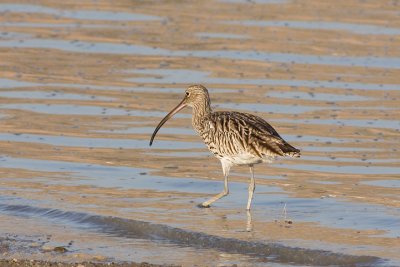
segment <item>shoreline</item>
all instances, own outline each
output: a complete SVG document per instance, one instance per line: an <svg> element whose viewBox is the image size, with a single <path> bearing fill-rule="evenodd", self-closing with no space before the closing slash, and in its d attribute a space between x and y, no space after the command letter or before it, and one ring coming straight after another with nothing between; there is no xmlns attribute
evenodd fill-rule
<svg viewBox="0 0 400 267"><path fill-rule="evenodd" d="M160 265L152 264L145 262L140 263L130 262L120 262L122 263L110 262L105 263L97 262L62 262L58 261L36 260L31 260L25 259L21 260L17 259L0 259L0 267L30 267L28 266L37 267L51 267L55 266L62 267L104 267L108 266L121 267L165 267L179 266L177 265Z"/></svg>
<svg viewBox="0 0 400 267"><path fill-rule="evenodd" d="M62 246L50 247L46 247L42 245L38 245L37 240L29 240L17 234L9 234L4 238L0 237L0 267L51 267L55 266L62 267L103 267L107 266L122 267L176 267L182 265L168 264L155 264L144 261L140 262L122 260L120 261L114 258L108 258L100 255L96 256L90 256L82 258L75 258L66 247ZM13 236L12 238L8 236Z"/></svg>

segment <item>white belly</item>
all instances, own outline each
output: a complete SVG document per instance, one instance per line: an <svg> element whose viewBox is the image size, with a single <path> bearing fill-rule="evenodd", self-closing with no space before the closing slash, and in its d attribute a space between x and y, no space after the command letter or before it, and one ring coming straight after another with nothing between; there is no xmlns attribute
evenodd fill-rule
<svg viewBox="0 0 400 267"><path fill-rule="evenodd" d="M274 158L267 157L261 158L253 155L249 153L244 153L233 156L223 156L222 159L230 162L234 165L245 165L256 164L264 162L271 162Z"/></svg>

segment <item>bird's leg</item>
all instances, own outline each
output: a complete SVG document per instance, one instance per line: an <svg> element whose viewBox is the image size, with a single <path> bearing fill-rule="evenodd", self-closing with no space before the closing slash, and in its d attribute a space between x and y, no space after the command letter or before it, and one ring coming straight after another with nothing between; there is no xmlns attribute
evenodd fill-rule
<svg viewBox="0 0 400 267"><path fill-rule="evenodd" d="M231 165L228 163L224 161L221 161L222 166L223 170L224 178L224 190L220 193L208 200L199 205L201 207L210 207L210 203L211 204L217 200L229 194L228 183L228 178L229 172Z"/></svg>
<svg viewBox="0 0 400 267"><path fill-rule="evenodd" d="M251 232L253 228L252 221L252 215L250 211L251 210L247 210L247 219L246 230L247 232Z"/></svg>
<svg viewBox="0 0 400 267"><path fill-rule="evenodd" d="M220 193L216 195L210 199L206 201L201 204L202 207L209 207L212 203L225 196L228 195L229 191L227 184L228 182L227 176L225 176L224 186L224 190Z"/></svg>
<svg viewBox="0 0 400 267"><path fill-rule="evenodd" d="M255 188L255 181L254 176L253 165L249 165L250 169L251 176L250 183L248 189L248 193L249 193L248 197L247 210L250 210L254 192Z"/></svg>

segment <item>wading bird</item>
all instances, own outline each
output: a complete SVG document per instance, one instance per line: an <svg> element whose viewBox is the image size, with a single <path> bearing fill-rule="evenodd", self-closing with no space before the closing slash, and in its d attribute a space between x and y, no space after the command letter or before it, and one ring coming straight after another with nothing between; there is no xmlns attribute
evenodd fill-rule
<svg viewBox="0 0 400 267"><path fill-rule="evenodd" d="M164 117L155 129L151 137L150 147L158 131L168 119L187 106L192 107L192 125L195 130L202 138L208 148L221 162L224 178L224 190L215 196L199 205L201 207L209 207L211 203L229 194L228 185L228 176L231 167L235 165L249 165L251 176L248 191L248 195L247 210L250 210L255 188L255 183L253 165L265 162L270 162L278 156L300 157L300 151L286 142L271 125L261 118L252 114L230 111L218 111L214 112L211 110L209 94L207 89L201 85L191 85L186 89L184 97L180 104Z"/></svg>

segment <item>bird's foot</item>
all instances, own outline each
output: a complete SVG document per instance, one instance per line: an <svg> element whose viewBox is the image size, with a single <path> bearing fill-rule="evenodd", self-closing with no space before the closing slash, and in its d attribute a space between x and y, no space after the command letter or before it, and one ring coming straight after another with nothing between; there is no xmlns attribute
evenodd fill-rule
<svg viewBox="0 0 400 267"><path fill-rule="evenodd" d="M205 205L202 203L200 204L198 204L197 207L200 208L210 208L210 205Z"/></svg>

